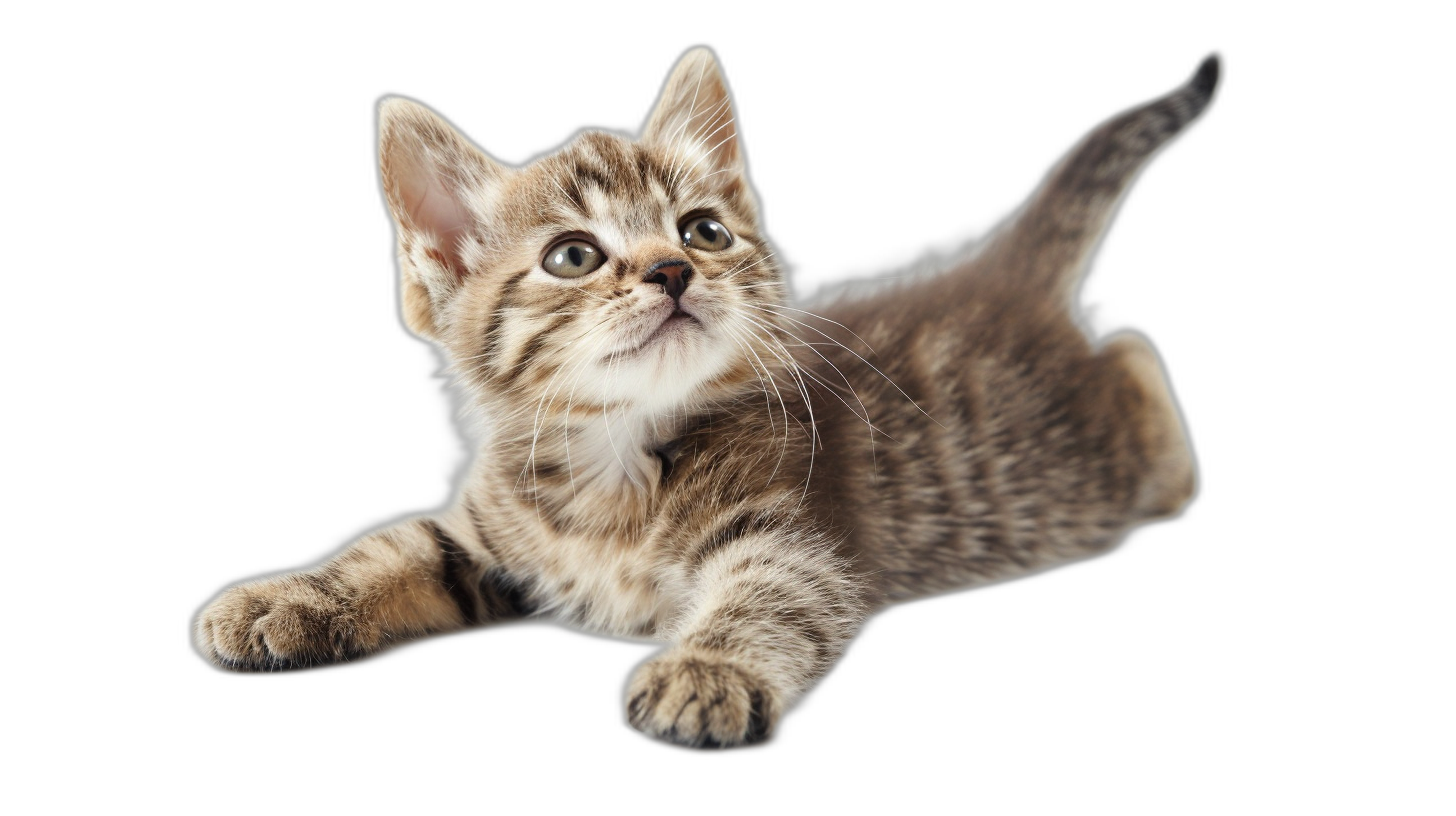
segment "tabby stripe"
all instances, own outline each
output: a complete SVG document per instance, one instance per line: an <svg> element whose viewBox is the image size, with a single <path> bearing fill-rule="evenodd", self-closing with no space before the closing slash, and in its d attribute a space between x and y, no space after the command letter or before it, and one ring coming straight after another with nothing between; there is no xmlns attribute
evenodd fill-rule
<svg viewBox="0 0 1456 816"><path fill-rule="evenodd" d="M481 578L477 587L479 596L484 608L484 617L488 620L502 619L530 615L535 609L535 604L531 598L528 588L508 574L504 569L498 567L488 570Z"/></svg>
<svg viewBox="0 0 1456 816"><path fill-rule="evenodd" d="M620 178L632 188L635 196L652 197L652 188L644 171L640 158L624 155L618 157L614 164L614 170Z"/></svg>
<svg viewBox="0 0 1456 816"><path fill-rule="evenodd" d="M653 159L649 167L649 172L653 180L660 189L670 206L676 205L678 197L670 172L665 166Z"/></svg>
<svg viewBox="0 0 1456 816"><path fill-rule="evenodd" d="M527 341L518 355L515 364L508 369L505 378L505 384L512 384L519 378L531 360L546 344L550 335L559 330L562 325L574 318L572 315L557 315L546 327L535 334Z"/></svg>
<svg viewBox="0 0 1456 816"><path fill-rule="evenodd" d="M461 547L434 521L426 521L425 526L432 535L435 543L442 555L443 567L441 582L445 586L468 626L480 622L475 600L463 575L470 570L471 563L469 558Z"/></svg>
<svg viewBox="0 0 1456 816"><path fill-rule="evenodd" d="M554 536L570 528L571 517L566 513L566 502L570 501L570 496L558 496L553 492L533 489L529 491L518 491L513 496L521 508L532 511Z"/></svg>
<svg viewBox="0 0 1456 816"><path fill-rule="evenodd" d="M745 511L737 514L723 524L714 529L689 551L688 560L690 567L696 571L714 554L730 543L745 536L770 529L777 522L784 521L780 517L761 511Z"/></svg>
<svg viewBox="0 0 1456 816"><path fill-rule="evenodd" d="M337 567L331 562L325 564L316 570L299 574L303 581L323 596L332 600L341 600L345 598L345 594L340 591L340 584Z"/></svg>
<svg viewBox="0 0 1456 816"><path fill-rule="evenodd" d="M842 583L836 573L826 571L823 567L816 568L784 560L770 554L756 554L737 563L728 569L731 575L741 576L755 569L773 569L779 572L791 574L800 581L798 588L821 595L826 606L836 601L843 592ZM757 580L750 576L733 579L737 581L750 581ZM777 582L771 586L780 586Z"/></svg>
<svg viewBox="0 0 1456 816"><path fill-rule="evenodd" d="M610 193L614 188L612 181L597 168L588 166L582 162L578 162L575 167L573 175L578 184L584 179L605 193Z"/></svg>
<svg viewBox="0 0 1456 816"><path fill-rule="evenodd" d="M481 347L482 353L493 359L499 355L499 335L503 321L502 310L508 306L508 302L515 291L529 274L532 269L526 269L511 275L502 286L490 324L485 333Z"/></svg>
<svg viewBox="0 0 1456 816"><path fill-rule="evenodd" d="M793 610L798 613L796 618L790 622L814 646L817 658L823 666L827 666L832 663L844 638L834 636L820 624L831 622L826 620L823 610L816 609Z"/></svg>
<svg viewBox="0 0 1456 816"><path fill-rule="evenodd" d="M814 661L821 669L832 665L835 657L834 643L819 624L824 618L822 610L799 607L791 607L774 610L774 620L790 631L797 631L814 649Z"/></svg>
<svg viewBox="0 0 1456 816"><path fill-rule="evenodd" d="M950 495L959 481L939 454L944 446L942 442L951 430L942 422L943 434L923 433L911 434L901 437L901 444L892 449L894 456L899 457L899 467L908 471L919 469L930 478L924 483L929 490L913 498L915 522L907 526L921 545L937 553L941 546L958 540L954 533L947 532L943 520L954 519L956 508ZM937 414L941 413L939 404L943 398L948 401L952 387L936 387L937 378L933 369L929 370L924 360L925 356L936 352L916 343L909 354L885 360L882 365L886 380L896 383L900 391L919 407L929 406ZM873 360L879 356L866 350L866 359Z"/></svg>
<svg viewBox="0 0 1456 816"><path fill-rule="evenodd" d="M1005 559L1006 554L1014 550L1013 540L1015 533L1006 501L1004 480L999 478L990 455L972 457L969 469L969 490L989 508L973 520L973 527L977 527L973 539L987 555ZM975 377L966 379L967 393L964 400L967 414L966 428L971 449L988 450L1006 450L1010 447L1004 431L987 432L986 425L995 419L986 384L986 373L983 368Z"/></svg>
<svg viewBox="0 0 1456 816"><path fill-rule="evenodd" d="M636 157L636 168L644 191L651 189L651 185L654 180L666 193L667 185L665 175L657 165L644 153L638 153Z"/></svg>
<svg viewBox="0 0 1456 816"><path fill-rule="evenodd" d="M566 184L560 184L562 191L566 194L570 204L580 214L584 216L591 216L586 205L582 189L578 181L568 175Z"/></svg>
<svg viewBox="0 0 1456 816"><path fill-rule="evenodd" d="M508 301L525 278L532 270L528 268L520 271L514 274L502 285L499 296L497 300L497 310L508 305Z"/></svg>
<svg viewBox="0 0 1456 816"><path fill-rule="evenodd" d="M733 605L716 610L713 624L687 639L686 644L715 651L727 650L743 644L752 644L760 638L761 632L754 629L755 625L772 625L790 633L797 633L813 650L813 659L821 668L832 664L841 638L832 638L821 624L829 623L821 608L754 603Z"/></svg>
<svg viewBox="0 0 1456 816"><path fill-rule="evenodd" d="M476 533L478 541L482 549L494 557L498 559L498 555L486 534L484 524L473 503L474 502L467 502L466 509Z"/></svg>

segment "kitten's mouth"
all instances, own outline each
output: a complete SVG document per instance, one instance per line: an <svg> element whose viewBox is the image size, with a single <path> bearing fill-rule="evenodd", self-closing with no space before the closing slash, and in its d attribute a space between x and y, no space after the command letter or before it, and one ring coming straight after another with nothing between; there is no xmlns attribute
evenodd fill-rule
<svg viewBox="0 0 1456 816"><path fill-rule="evenodd" d="M678 306L649 334L626 353L630 355L642 352L659 341L664 340L681 333L694 325L701 326L701 322L698 318Z"/></svg>
<svg viewBox="0 0 1456 816"><path fill-rule="evenodd" d="M663 335L674 330L678 326L685 322L698 322L696 318L680 308L676 308L643 343L644 345Z"/></svg>

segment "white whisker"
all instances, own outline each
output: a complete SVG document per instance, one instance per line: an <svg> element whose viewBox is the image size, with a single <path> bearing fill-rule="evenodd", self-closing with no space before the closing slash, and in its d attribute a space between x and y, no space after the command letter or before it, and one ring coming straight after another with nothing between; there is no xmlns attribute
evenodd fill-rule
<svg viewBox="0 0 1456 816"><path fill-rule="evenodd" d="M864 357L817 328L785 315L779 316L818 334L822 336L832 344L848 352L882 378L925 416L940 427L946 427L929 414L893 380L868 361ZM750 308L761 309L757 305ZM806 348L811 344L805 343Z"/></svg>
<svg viewBox="0 0 1456 816"><path fill-rule="evenodd" d="M766 484L771 484L779 469L787 452L788 440L788 428L789 418L786 406L772 374L757 353L748 343L738 339L738 333L730 327L725 326L733 337L734 341L748 352L768 376L768 386L771 387L780 404L784 420L785 440L780 452L780 456ZM764 390L771 430L773 426L771 405L768 401L768 389ZM758 368L754 369L757 377ZM759 377L761 384L764 378ZM754 365L751 360L749 365Z"/></svg>
<svg viewBox="0 0 1456 816"><path fill-rule="evenodd" d="M795 312L828 322L843 329L848 332L861 342L872 353L877 353L870 344L866 341L860 335L839 322L807 310L802 309L779 304L760 304L769 308L786 310Z"/></svg>

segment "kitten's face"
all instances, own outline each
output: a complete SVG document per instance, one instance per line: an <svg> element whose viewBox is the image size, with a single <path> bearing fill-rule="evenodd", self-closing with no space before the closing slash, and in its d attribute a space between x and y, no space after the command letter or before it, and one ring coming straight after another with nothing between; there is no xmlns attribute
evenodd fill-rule
<svg viewBox="0 0 1456 816"><path fill-rule="evenodd" d="M584 134L565 149L522 170L506 181L482 224L483 246L445 312L456 360L484 355L463 368L483 374L495 386L533 391L553 387L585 403L630 402L661 409L678 405L704 384L732 371L767 317L759 303L777 301L778 280L751 206L742 195L728 195L697 169L688 169L693 159L609 134Z"/></svg>
<svg viewBox="0 0 1456 816"><path fill-rule="evenodd" d="M762 235L743 169L726 88L707 51L694 51L681 61L638 142L605 133L585 133L557 153L519 169L503 168L467 143L439 119L415 104L391 99L381 111L383 172L390 203L399 224L407 319L414 329L442 341L467 381L497 400L503 396L524 408L570 404L584 410L634 409L655 414L672 411L696 400L730 393L755 378L773 353L784 288Z"/></svg>

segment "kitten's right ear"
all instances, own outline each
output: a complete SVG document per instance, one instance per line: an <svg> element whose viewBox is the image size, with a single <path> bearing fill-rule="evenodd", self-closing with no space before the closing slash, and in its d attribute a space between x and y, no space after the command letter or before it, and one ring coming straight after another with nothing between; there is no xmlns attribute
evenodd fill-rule
<svg viewBox="0 0 1456 816"><path fill-rule="evenodd" d="M381 176L387 201L398 228L406 320L412 329L426 336L435 337L434 308L446 299L470 268L471 255L480 245L479 230L491 190L504 176L507 171L484 154L428 108L407 99L388 96L379 105L379 144Z"/></svg>
<svg viewBox="0 0 1456 816"><path fill-rule="evenodd" d="M687 52L674 67L654 110L643 128L642 141L660 146L682 157L683 166L694 168L703 178L724 172L736 180L744 176L744 162L739 143L736 121L725 79L712 52L703 46Z"/></svg>

